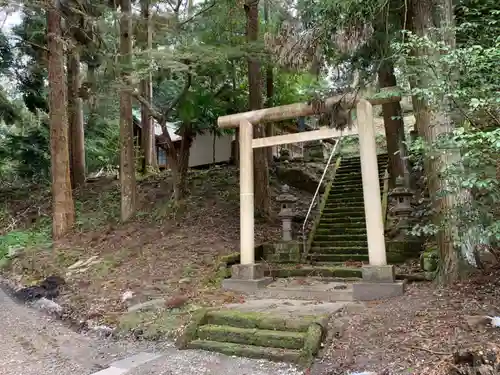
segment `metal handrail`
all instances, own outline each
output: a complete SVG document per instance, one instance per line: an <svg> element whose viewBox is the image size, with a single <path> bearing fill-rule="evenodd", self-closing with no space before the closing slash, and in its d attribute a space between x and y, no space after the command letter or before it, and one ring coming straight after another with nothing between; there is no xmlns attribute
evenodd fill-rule
<svg viewBox="0 0 500 375"><path fill-rule="evenodd" d="M313 197L307 213L304 221L302 227L303 250L304 252L306 247L305 230L306 224L320 190L322 183L330 165L331 161L333 157L336 153L338 146L341 142L342 138L342 131L331 152L325 167L317 188Z"/></svg>

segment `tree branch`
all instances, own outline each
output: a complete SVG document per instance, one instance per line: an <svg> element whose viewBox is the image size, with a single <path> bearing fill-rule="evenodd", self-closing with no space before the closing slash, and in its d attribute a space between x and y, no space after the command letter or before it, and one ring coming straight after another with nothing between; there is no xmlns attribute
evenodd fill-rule
<svg viewBox="0 0 500 375"><path fill-rule="evenodd" d="M205 8L199 11L187 19L183 21L178 24L178 27L181 27L190 22L197 17L201 15L211 9L216 5L215 0L214 2Z"/></svg>
<svg viewBox="0 0 500 375"><path fill-rule="evenodd" d="M186 79L185 84L183 89L175 99L167 106L163 112L163 117L165 118L165 122L170 113L187 94L192 83L192 75L189 71L186 74Z"/></svg>
<svg viewBox="0 0 500 375"><path fill-rule="evenodd" d="M192 74L188 71L186 74L186 81L183 89L176 98L173 99L165 109L161 112L154 108L152 104L145 98L141 94L136 88L130 91L131 95L142 105L143 105L148 109L149 115L153 117L159 124L162 130L163 141L167 144L170 156L175 164L179 161L176 153L174 144L166 125L169 114L180 102L187 94L192 83Z"/></svg>

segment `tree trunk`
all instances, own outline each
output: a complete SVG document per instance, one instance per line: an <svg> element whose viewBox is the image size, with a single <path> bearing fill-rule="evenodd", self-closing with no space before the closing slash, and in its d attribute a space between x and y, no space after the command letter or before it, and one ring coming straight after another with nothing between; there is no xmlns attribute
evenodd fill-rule
<svg viewBox="0 0 500 375"><path fill-rule="evenodd" d="M239 128L236 128L235 131L234 155L234 161L236 165L239 165ZM235 61L231 61L231 77L232 87L233 93L236 93L237 87L237 77L236 66L234 62ZM232 99L233 108L236 108L236 102L235 95L233 95L231 101Z"/></svg>
<svg viewBox="0 0 500 375"><path fill-rule="evenodd" d="M457 228L454 222L447 222L443 225L444 216L452 211L457 204L459 199L467 201L469 193L465 191L440 196L441 191L447 189L447 182L441 173L444 168L460 160L460 154L458 150L449 150L439 149L430 157L426 157L424 167L427 177L429 194L434 203L436 212L436 224L440 225L440 229L437 235L437 240L441 262L439 280L444 283L452 282L461 276L460 271L461 259L460 252L455 248L453 240L457 235ZM437 107L431 107L425 98L414 97L413 102L418 131L428 145L433 145L442 137L452 132L453 125L445 99ZM433 21L433 13L436 9L432 0L411 0L409 10L409 22L410 30L420 37L428 37L432 40L438 41L438 34L433 35L431 28L436 26ZM424 90L431 86L434 72L424 64L418 68L419 75L410 82L412 89L418 88ZM423 56L428 59L432 58L428 51L422 49L414 50L414 56ZM447 35L444 41L453 48L453 42Z"/></svg>
<svg viewBox="0 0 500 375"><path fill-rule="evenodd" d="M254 180L255 202L255 207L262 215L266 217L270 216L270 202L269 181L267 157L267 152L264 148L254 149ZM250 109L254 110L262 108L262 103L261 86L262 80L259 61L253 56L249 56L248 61L249 99ZM245 9L247 21L246 30L248 43L257 41L259 29L258 8L259 0L246 0L245 5ZM265 136L264 127L259 124L254 124L254 138L259 138Z"/></svg>
<svg viewBox="0 0 500 375"><path fill-rule="evenodd" d="M383 104L382 107L388 154L389 158L389 165L390 187L394 189L397 178L404 178L406 187L409 185L409 175L403 158L406 154L404 124L400 102L391 102L393 103ZM390 61L384 60L381 64L378 71L378 79L380 88L393 87L397 85L396 78L394 74L394 67Z"/></svg>
<svg viewBox="0 0 500 375"><path fill-rule="evenodd" d="M273 107L274 103L273 99L274 93L274 75L273 68L270 64L266 68L266 98L267 100L266 107L269 108ZM274 123L270 123L265 125L265 133L266 137L270 137L274 135ZM267 147L266 150L267 151L268 165L273 164L273 147Z"/></svg>
<svg viewBox="0 0 500 375"><path fill-rule="evenodd" d="M177 203L183 198L184 198L187 192L187 174L188 170L190 153L191 141L193 135L191 129L191 124L183 124L182 138L177 160L177 166L176 177L174 180L175 187L174 188L174 198Z"/></svg>
<svg viewBox="0 0 500 375"><path fill-rule="evenodd" d="M141 121L142 133L141 145L143 158L142 168L144 174L150 168L154 167L154 133L153 120L146 105L141 105ZM138 37L142 48L145 50L150 51L152 47L151 14L150 16L150 0L141 0L141 14L143 24ZM151 72L148 71L148 75L147 78L141 80L141 94L148 102L152 103L152 79Z"/></svg>
<svg viewBox="0 0 500 375"><path fill-rule="evenodd" d="M270 108L274 106L274 73L272 64L269 61L266 66L266 107ZM264 20L268 33L270 29L269 11L269 0L265 0L264 7ZM274 123L270 123L265 125L265 132L267 137L270 137L274 135ZM273 164L273 147L268 147L267 150L268 164Z"/></svg>
<svg viewBox="0 0 500 375"><path fill-rule="evenodd" d="M48 44L49 55L48 62L49 101L50 144L51 156L52 192L53 204L52 233L54 241L60 238L73 227L75 218L74 205L71 186L68 135L68 120L66 108L67 104L66 92L67 88L64 64L64 51L61 27L61 14L55 5L47 10Z"/></svg>
<svg viewBox="0 0 500 375"><path fill-rule="evenodd" d="M69 134L70 141L69 143L71 162L71 182L73 188L79 188L85 184L85 176L86 172L85 163L84 123L83 116L83 107L82 100L79 94L81 84L80 73L80 60L79 51L75 49L68 53L67 65L68 85L68 100Z"/></svg>
<svg viewBox="0 0 500 375"><path fill-rule="evenodd" d="M134 152L134 139L132 109L132 97L125 87L120 94L120 145L121 149L120 158L121 209L121 217L122 221L127 221L135 214L136 196L135 163ZM129 75L132 63L132 29L131 6L131 0L121 0L120 44L120 57L122 68L122 76L124 76L124 81L127 81L126 76Z"/></svg>
<svg viewBox="0 0 500 375"><path fill-rule="evenodd" d="M97 76L96 72L98 67L97 65L92 63L87 63L87 79L89 86L90 90L90 94L88 100L89 111L87 125L87 129L94 128L97 122L98 116L97 110L98 108L97 82Z"/></svg>
<svg viewBox="0 0 500 375"><path fill-rule="evenodd" d="M214 167L216 164L216 139L217 135L216 131L213 131L212 149L212 153L213 165Z"/></svg>

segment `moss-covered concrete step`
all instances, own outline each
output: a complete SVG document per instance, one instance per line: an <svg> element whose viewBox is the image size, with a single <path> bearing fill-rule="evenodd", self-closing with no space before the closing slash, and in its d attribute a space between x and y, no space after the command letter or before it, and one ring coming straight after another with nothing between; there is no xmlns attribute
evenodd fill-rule
<svg viewBox="0 0 500 375"><path fill-rule="evenodd" d="M313 244L310 250L310 254L320 254L329 255L333 254L352 255L363 255L368 254L368 247L348 247L326 246L322 246L317 243L313 243Z"/></svg>
<svg viewBox="0 0 500 375"><path fill-rule="evenodd" d="M188 349L198 349L217 352L231 356L237 356L251 358L265 358L273 361L288 362L299 364L301 363L302 354L300 350L295 350L275 348L263 347L223 342L200 340L194 340L188 344Z"/></svg>
<svg viewBox="0 0 500 375"><path fill-rule="evenodd" d="M368 255L368 251L366 254L325 254L309 253L308 258L313 261L322 262L334 262L357 261L369 261Z"/></svg>
<svg viewBox="0 0 500 375"><path fill-rule="evenodd" d="M287 349L299 349L303 347L305 340L306 333L302 332L270 330L254 329L214 325L208 325L199 326L198 333L199 339L203 340L251 345L265 347L271 347Z"/></svg>

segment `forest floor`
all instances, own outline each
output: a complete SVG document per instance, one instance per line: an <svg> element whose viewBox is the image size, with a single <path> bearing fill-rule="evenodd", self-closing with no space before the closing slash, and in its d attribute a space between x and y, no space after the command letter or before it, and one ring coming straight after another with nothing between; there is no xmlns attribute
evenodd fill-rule
<svg viewBox="0 0 500 375"><path fill-rule="evenodd" d="M103 178L88 184L84 191L76 193L77 224L75 232L55 244L50 244L50 190L40 187L0 192L4 206L0 216L0 251L17 246L23 249L19 256L4 267L4 275L21 285L34 285L50 275L60 275L67 281L58 302L71 311L75 321L92 321L96 324L116 325L129 304L159 298L165 299L181 309L175 309L171 324L174 328L184 313L199 306L215 305L240 300L240 295L219 289L223 276L218 270L218 258L237 252L239 248L239 193L237 169L229 165L213 169L192 171L189 176L189 195L179 207L173 207L170 202L171 190L168 177L163 174L148 177L138 183L138 211L135 219L125 224L119 223L120 197L118 181L112 178ZM277 238L280 234L281 222L276 218L267 221L256 218L256 242L261 243ZM292 188L293 192L299 199L298 209L306 209L312 195ZM279 213L279 205L274 199L280 192L280 185L276 179L271 178L273 213ZM124 293L133 292L133 298L125 303L123 299ZM76 262L89 262L74 268Z"/></svg>
<svg viewBox="0 0 500 375"><path fill-rule="evenodd" d="M447 288L439 288L431 283L417 283L409 285L404 296L367 303L361 308L351 309L347 308L339 319L343 320L345 329L340 337L326 346L323 354L312 374L317 375L339 375L366 371L381 375L385 374L432 375L469 374L469 372L452 372L456 367L454 353L472 350L476 353L485 353L489 348L496 353L496 362L500 361L500 328L488 326L482 316L500 316L500 280L498 276L498 269L485 274L479 275L466 282L456 284ZM480 372L486 374L496 374L499 372Z"/></svg>

